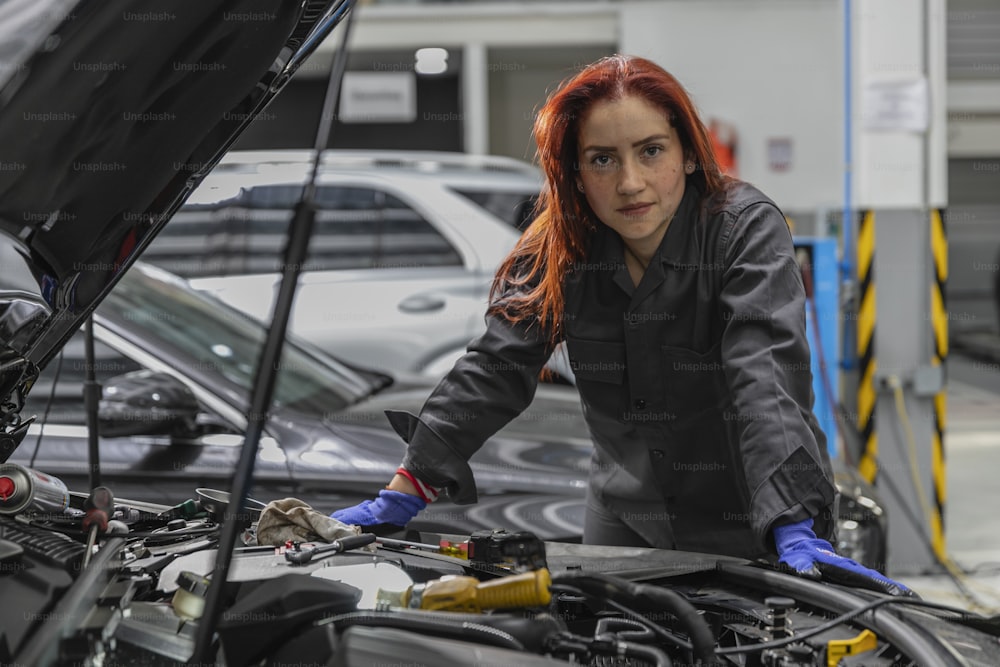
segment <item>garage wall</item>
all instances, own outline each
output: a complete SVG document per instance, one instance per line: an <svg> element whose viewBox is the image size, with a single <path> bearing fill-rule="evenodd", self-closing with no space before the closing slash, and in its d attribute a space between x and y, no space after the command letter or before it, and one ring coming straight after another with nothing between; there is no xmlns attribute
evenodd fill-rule
<svg viewBox="0 0 1000 667"><path fill-rule="evenodd" d="M602 45L561 46L546 48L490 48L488 56L488 80L490 105L489 140L490 152L531 161L535 153L535 146L531 133L536 111L561 81L575 73L583 66L600 58L615 53L615 44Z"/></svg>
<svg viewBox="0 0 1000 667"><path fill-rule="evenodd" d="M436 75L414 75L416 90L416 116L412 122L360 122L342 123L335 118L329 148L366 148L464 151L460 88L461 52L454 52L450 54L447 71ZM327 86L328 64L322 68L313 68L297 74L282 93L278 95L238 141L235 149L312 148ZM364 73L375 72L414 73L414 50L386 50L355 51L349 55L346 71Z"/></svg>
<svg viewBox="0 0 1000 667"><path fill-rule="evenodd" d="M945 219L949 241L948 264L949 273L947 295L949 312L956 315L949 323L952 331L994 329L999 325L994 283L1000 274L1000 158L981 158L977 159L953 159L949 161L949 203Z"/></svg>
<svg viewBox="0 0 1000 667"><path fill-rule="evenodd" d="M998 329L998 321L995 282L1000 274L1000 4L995 0L948 0L947 46L949 125L949 201L946 218L949 242L949 278L947 291L949 310L954 316L949 323L952 331Z"/></svg>
<svg viewBox="0 0 1000 667"><path fill-rule="evenodd" d="M715 117L735 125L739 133L739 175L763 189L784 208L806 210L841 204L843 187L843 30L839 0L714 0L710 3L667 0L660 2L625 2L622 8L622 51L651 58L669 70L689 89L704 118ZM768 146L771 139L787 139L791 145L791 165L783 171L769 167Z"/></svg>

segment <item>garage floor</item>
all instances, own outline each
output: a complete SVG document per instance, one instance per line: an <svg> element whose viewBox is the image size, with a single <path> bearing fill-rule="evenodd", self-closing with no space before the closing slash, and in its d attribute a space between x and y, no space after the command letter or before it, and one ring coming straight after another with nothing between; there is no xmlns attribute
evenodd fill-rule
<svg viewBox="0 0 1000 667"><path fill-rule="evenodd" d="M988 357L974 358L952 354L948 361L948 405L945 444L947 472L947 494L945 510L945 534L947 551L964 576L964 583L975 598L975 602L962 595L958 586L945 573L926 576L900 576L899 580L911 587L925 599L950 604L992 615L1000 613L1000 472L1000 363Z"/></svg>

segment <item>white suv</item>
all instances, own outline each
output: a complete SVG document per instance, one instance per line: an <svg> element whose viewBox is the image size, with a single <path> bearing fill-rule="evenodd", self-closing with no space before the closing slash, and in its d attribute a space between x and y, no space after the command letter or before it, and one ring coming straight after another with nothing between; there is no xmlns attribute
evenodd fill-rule
<svg viewBox="0 0 1000 667"><path fill-rule="evenodd" d="M292 316L291 331L348 362L395 372L440 372L483 327L487 295L495 268L515 243L541 186L541 177L533 166L508 158L425 152L325 151L318 180L316 221ZM311 151L230 152L178 211L144 255L144 259L184 277L258 319L269 321L289 223L310 169Z"/></svg>

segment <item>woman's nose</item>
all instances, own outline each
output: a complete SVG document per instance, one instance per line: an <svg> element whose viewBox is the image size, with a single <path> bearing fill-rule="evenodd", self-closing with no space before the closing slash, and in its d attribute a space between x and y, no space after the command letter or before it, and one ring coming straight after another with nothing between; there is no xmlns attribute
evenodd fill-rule
<svg viewBox="0 0 1000 667"><path fill-rule="evenodd" d="M621 166L618 176L618 184L617 189L619 194L625 195L634 194L642 190L644 185L639 166L630 160L625 160Z"/></svg>

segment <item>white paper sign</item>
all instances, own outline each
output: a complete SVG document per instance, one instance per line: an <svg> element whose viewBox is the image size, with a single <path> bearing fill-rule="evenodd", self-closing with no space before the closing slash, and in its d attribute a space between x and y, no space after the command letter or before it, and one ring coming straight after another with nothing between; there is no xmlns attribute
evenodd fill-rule
<svg viewBox="0 0 1000 667"><path fill-rule="evenodd" d="M929 93L927 79L923 77L918 80L873 82L864 86L862 104L862 127L869 130L923 132L927 130L929 122Z"/></svg>
<svg viewBox="0 0 1000 667"><path fill-rule="evenodd" d="M767 141L767 151L769 167L773 171L777 171L782 172L787 171L791 168L793 161L793 139L790 137L770 137Z"/></svg>
<svg viewBox="0 0 1000 667"><path fill-rule="evenodd" d="M343 77L339 107L339 120L345 123L405 122L413 122L416 118L416 80L413 72L346 72Z"/></svg>

